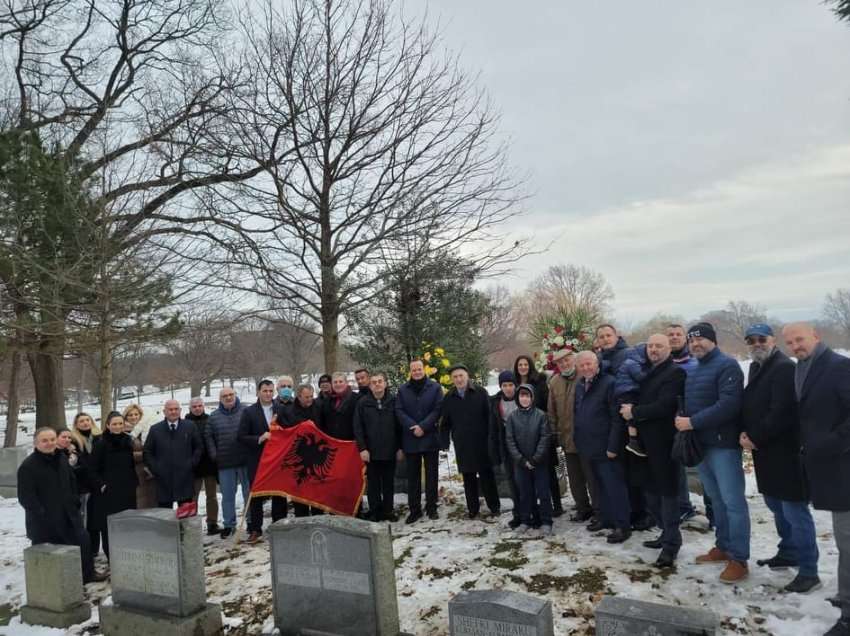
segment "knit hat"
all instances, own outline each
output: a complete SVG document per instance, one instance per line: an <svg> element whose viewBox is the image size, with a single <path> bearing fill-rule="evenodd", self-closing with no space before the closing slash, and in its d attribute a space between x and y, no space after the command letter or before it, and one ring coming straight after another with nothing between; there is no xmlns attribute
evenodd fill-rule
<svg viewBox="0 0 850 636"><path fill-rule="evenodd" d="M499 374L498 378L498 382L499 386L505 383L511 383L516 384L516 380L514 375L511 370L504 370Z"/></svg>
<svg viewBox="0 0 850 636"><path fill-rule="evenodd" d="M689 327L687 335L688 339L695 337L700 337L708 339L717 344L717 340L716 333L713 326L707 322L701 322Z"/></svg>
<svg viewBox="0 0 850 636"><path fill-rule="evenodd" d="M319 385L325 382L331 383L332 379L331 375L327 374L321 374L318 379L318 383Z"/></svg>

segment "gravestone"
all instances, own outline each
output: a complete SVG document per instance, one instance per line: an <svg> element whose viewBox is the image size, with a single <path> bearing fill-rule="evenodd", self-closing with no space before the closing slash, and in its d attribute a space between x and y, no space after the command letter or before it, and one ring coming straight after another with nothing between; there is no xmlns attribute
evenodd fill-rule
<svg viewBox="0 0 850 636"><path fill-rule="evenodd" d="M449 603L450 636L496 636L500 635L521 636L554 636L552 606L550 601L524 594L505 590L473 590L459 593Z"/></svg>
<svg viewBox="0 0 850 636"><path fill-rule="evenodd" d="M367 522L353 518L326 515L279 521L270 525L272 578L275 624L283 636L313 633L341 636L399 636L399 624L391 530L390 525Z"/></svg>
<svg viewBox="0 0 850 636"><path fill-rule="evenodd" d="M193 635L200 636L218 633L221 629L221 607L206 602L206 598L201 519L196 517L178 520L171 509L150 509L146 510L129 510L108 516L112 597L112 605L101 605L100 616L103 633L107 636Z"/></svg>
<svg viewBox="0 0 850 636"><path fill-rule="evenodd" d="M17 470L28 454L27 450L24 447L18 446L16 447L0 449L0 497L9 498L17 498Z"/></svg>
<svg viewBox="0 0 850 636"><path fill-rule="evenodd" d="M716 615L705 610L654 603L613 596L605 596L597 606L595 611L597 636L671 636L694 635L715 635L719 620Z"/></svg>
<svg viewBox="0 0 850 636"><path fill-rule="evenodd" d="M80 548L76 546L48 544L39 544L24 549L24 554L27 602L21 609L21 619L23 623L60 628L65 628L88 620L91 615L90 605L84 602Z"/></svg>

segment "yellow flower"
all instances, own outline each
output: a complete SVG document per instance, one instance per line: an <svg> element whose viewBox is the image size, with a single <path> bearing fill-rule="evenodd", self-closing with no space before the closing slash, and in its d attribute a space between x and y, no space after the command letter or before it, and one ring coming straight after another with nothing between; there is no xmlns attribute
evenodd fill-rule
<svg viewBox="0 0 850 636"><path fill-rule="evenodd" d="M443 358L442 362L442 366L446 368L450 367L450 362L447 358Z"/></svg>
<svg viewBox="0 0 850 636"><path fill-rule="evenodd" d="M431 354L430 352L426 352L425 354L424 352L423 358L426 362L431 360Z"/></svg>
<svg viewBox="0 0 850 636"><path fill-rule="evenodd" d="M449 384L451 382L451 378L448 374L444 374L440 376L439 380L440 384L445 385Z"/></svg>
<svg viewBox="0 0 850 636"><path fill-rule="evenodd" d="M426 366L425 369L425 373L428 377L429 376L433 375L438 370L435 368L430 366Z"/></svg>
<svg viewBox="0 0 850 636"><path fill-rule="evenodd" d="M438 347L434 349L435 354L436 354L440 356L444 356L445 354L444 348Z"/></svg>

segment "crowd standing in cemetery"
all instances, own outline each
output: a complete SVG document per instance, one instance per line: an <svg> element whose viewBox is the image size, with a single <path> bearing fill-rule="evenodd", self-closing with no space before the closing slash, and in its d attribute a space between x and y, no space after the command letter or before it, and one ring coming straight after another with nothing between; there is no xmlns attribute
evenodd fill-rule
<svg viewBox="0 0 850 636"><path fill-rule="evenodd" d="M751 359L746 386L740 364L719 348L714 327L705 321L688 328L673 323L638 347L630 347L612 324L596 328L593 351L578 351L567 345L552 356L557 370L549 376L536 370L531 356L521 356L498 376L499 391L491 397L461 363L448 369L453 386L447 391L426 375L423 360L410 361L408 379L394 393L384 373L357 369L355 392L342 372L320 376L318 396L310 384L297 385L290 376L258 382L256 404L244 406L231 386L220 389L218 408L207 414L202 400L194 397L184 418L177 400L164 403L164 419L144 434L137 427L143 412L136 404L107 418L102 432L87 413L76 415L71 431L40 428L35 432L35 449L18 472L19 501L26 511L27 535L34 544L51 542L80 546L83 581L101 580L92 558L101 546L108 557L107 515L150 505L142 494L146 484L155 485L155 505L167 508L193 501L205 490L208 533L229 538L237 529L236 491L241 487L243 501L248 501L248 542L262 539L263 503L271 498L273 522L288 516L287 498L248 496L271 431L311 421L328 436L356 443L366 472L368 508L357 515L373 521L397 521L393 508L395 465L403 458L407 462L408 525L421 521L423 476L426 517L438 520L438 453L453 444L470 519L479 517L481 494L492 516L501 512L494 467L503 466L513 507L505 529L521 537L552 534L554 520L564 512L555 466L562 456L574 505L569 523L582 523L614 545L630 540L633 532L657 528L661 534L642 545L659 551L655 566L672 568L682 545L681 522L696 514L687 492L687 474L679 447L687 438L705 494L706 512L715 531L715 545L694 565L720 565L719 581L738 584L749 575L751 530L742 457L743 449L752 453L758 489L774 517L778 543L775 555L757 560L757 566L798 572L785 586L786 592L803 593L819 588L817 535L810 507L833 512L833 534L839 554L837 595L829 599L843 614L828 635L850 634L850 360L830 350L808 323L787 324L781 335L795 361L778 349L776 335L768 324L752 324L744 335ZM321 510L293 500L295 516L322 514ZM221 490L221 530L216 492Z"/></svg>

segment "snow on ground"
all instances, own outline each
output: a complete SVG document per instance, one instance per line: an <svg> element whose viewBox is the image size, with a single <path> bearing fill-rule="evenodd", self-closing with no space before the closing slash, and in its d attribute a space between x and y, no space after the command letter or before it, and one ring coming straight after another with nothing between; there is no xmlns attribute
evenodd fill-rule
<svg viewBox="0 0 850 636"><path fill-rule="evenodd" d="M713 535L707 532L704 518L684 529L684 543L676 570L661 573L651 566L658 552L641 547L641 541L655 537L652 532L636 533L622 547L606 544L603 533L592 534L563 517L556 520L554 537L517 539L505 526L511 515L467 520L461 482L442 461L440 521L423 520L412 525L393 524L398 599L402 628L418 636L435 636L448 634L448 602L454 594L466 589L501 588L539 595L553 601L556 634L593 634L593 608L603 595L611 593L650 601L710 609L722 616L722 634L771 634L795 636L823 633L839 615L824 599L836 591L837 552L831 534L831 521L828 513L816 512L823 589L806 596L784 594L780 588L793 577L794 571L774 572L755 566L755 559L773 556L777 540L771 515L755 491L753 475L748 475L748 496L752 520L752 554L750 578L739 586L725 586L717 580L722 566L696 566L692 560L713 545ZM210 601L222 604L226 634L256 634L272 628L269 547L265 541L254 546L214 537L205 537L207 594ZM97 605L109 599L109 582L86 586L86 595L93 605L93 619L66 632L21 626L17 614L25 596L22 550L28 543L24 536L23 512L13 500L0 500L0 605L11 605L12 623L0 629L0 635L43 636L62 634L98 634ZM404 495L397 496L397 511L405 515ZM503 510L509 510L511 501L503 500ZM106 566L101 554L97 567Z"/></svg>

